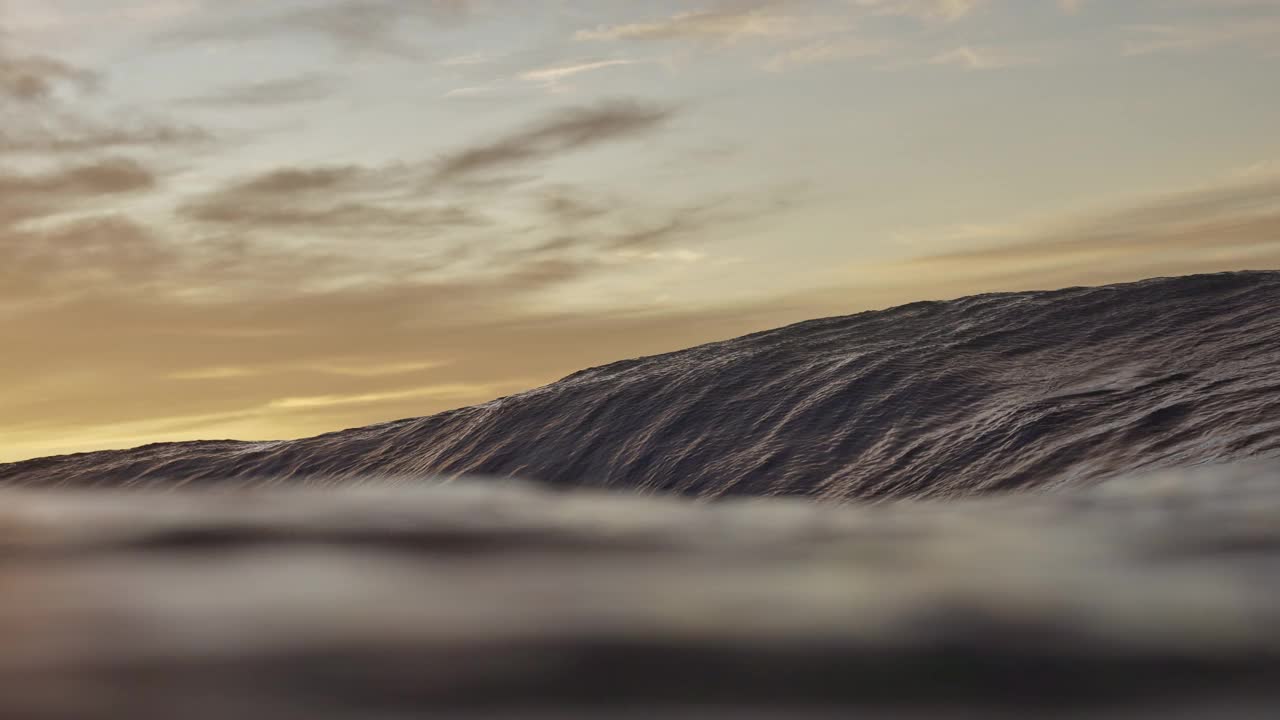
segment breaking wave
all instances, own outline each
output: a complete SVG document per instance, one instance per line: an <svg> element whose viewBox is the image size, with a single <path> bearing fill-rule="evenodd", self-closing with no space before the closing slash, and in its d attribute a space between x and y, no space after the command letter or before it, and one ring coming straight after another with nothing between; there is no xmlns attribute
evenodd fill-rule
<svg viewBox="0 0 1280 720"><path fill-rule="evenodd" d="M274 481L467 474L520 477L563 486L613 487L716 497L730 495L797 495L836 499L940 497L1085 484L1131 472L1276 456L1280 450L1280 272L1241 272L1159 279L1106 287L992 294L811 321L690 349L584 370L548 386L474 407L295 441L182 443L42 459L0 466L0 483L32 486L112 486L158 481L205 483L269 477Z"/></svg>

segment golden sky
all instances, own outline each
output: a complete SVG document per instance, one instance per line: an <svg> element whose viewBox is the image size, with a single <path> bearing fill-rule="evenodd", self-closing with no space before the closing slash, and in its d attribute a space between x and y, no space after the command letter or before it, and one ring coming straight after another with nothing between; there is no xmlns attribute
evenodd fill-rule
<svg viewBox="0 0 1280 720"><path fill-rule="evenodd" d="M979 292L1115 282L1157 275L1280 266L1280 0L271 0L0 0L0 460L181 439L294 437L476 404L612 360L671 350L804 319Z"/></svg>

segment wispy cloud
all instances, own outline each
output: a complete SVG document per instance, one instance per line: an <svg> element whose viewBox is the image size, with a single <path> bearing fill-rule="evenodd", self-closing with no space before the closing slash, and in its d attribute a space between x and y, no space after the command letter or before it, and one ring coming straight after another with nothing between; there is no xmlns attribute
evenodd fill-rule
<svg viewBox="0 0 1280 720"><path fill-rule="evenodd" d="M964 46L940 53L930 58L927 64L958 67L968 70L993 70L1021 66L1035 63L1036 59L1003 49L987 47Z"/></svg>
<svg viewBox="0 0 1280 720"><path fill-rule="evenodd" d="M675 115L672 107L632 101L611 101L592 106L562 110L528 127L498 138L444 156L436 167L434 179L437 183L459 180L478 174L504 170L551 157L561 153L639 136L660 129Z"/></svg>
<svg viewBox="0 0 1280 720"><path fill-rule="evenodd" d="M72 211L83 211L105 197L151 190L159 183L157 177L151 170L132 160L116 158L85 164L69 166L58 170L39 174L0 174L0 228L11 224Z"/></svg>
<svg viewBox="0 0 1280 720"><path fill-rule="evenodd" d="M1132 56L1168 52L1190 52L1225 47L1245 47L1266 52L1273 52L1280 39L1280 16L1265 17L1186 20L1172 23L1140 25L1132 28L1133 35L1126 45L1125 53Z"/></svg>
<svg viewBox="0 0 1280 720"><path fill-rule="evenodd" d="M700 44L710 49L766 47L769 54L754 64L768 71L776 72L812 65L912 51L908 40L917 39L910 33L891 33L884 27L886 19L906 17L918 21L921 33L936 25L952 23L968 17L988 4L987 0L842 0L833 4L809 4L774 0L733 4L716 9L682 13L654 20L602 25L577 31L578 41L601 42L639 42L682 41Z"/></svg>
<svg viewBox="0 0 1280 720"><path fill-rule="evenodd" d="M935 20L952 21L969 16L982 7L989 4L989 0L847 0L852 6L877 14L903 16L926 20Z"/></svg>
<svg viewBox="0 0 1280 720"><path fill-rule="evenodd" d="M5 426L8 448L36 446L29 427L75 426L78 446L130 444L119 428L142 422L146 441L216 434L251 436L304 434L338 426L420 414L490 399L493 395L547 381L591 362L688 345L711 323L726 333L756 328L755 309L646 313L592 307L589 311L549 310L545 299L587 281L602 281L643 262L687 265L703 257L695 244L716 227L772 211L769 205L661 207L602 200L565 186L537 195L545 222L538 252L519 253L510 242L475 246L476 263L441 266L445 244L401 246L311 242L293 245L256 241L251 234L189 232L169 226L147 226L123 217L95 217L40 230L0 231L0 330L9 342L0 369L17 390L4 396L5 417L22 417L25 429ZM366 171L334 169L309 172L278 170L228 186L242 192L322 195L359 186ZM23 188L79 186L85 183L48 177L15 181ZM93 347L93 376L78 374L78 361ZM522 354L520 376L514 377L508 365L513 348ZM173 421L157 424L154 409L162 405ZM45 389L55 384L64 390L52 397ZM580 339L596 338L584 349Z"/></svg>
<svg viewBox="0 0 1280 720"><path fill-rule="evenodd" d="M184 102L189 105L211 107L226 107L239 109L257 107L270 107L321 100L334 94L340 88L337 79L327 74L314 73L296 77L262 81L224 88L188 98Z"/></svg>
<svg viewBox="0 0 1280 720"><path fill-rule="evenodd" d="M574 83L587 75L655 62L653 59L641 59L629 57L582 57L567 59L562 57L552 62L546 61L542 52L531 51L507 56L499 60L486 56L462 56L453 58L438 64L449 69L461 85L446 92L443 97L454 99L493 97L508 100L533 97L535 93L565 94L578 89Z"/></svg>
<svg viewBox="0 0 1280 720"><path fill-rule="evenodd" d="M778 72L798 67L861 58L883 56L895 46L887 41L870 41L857 38L837 38L821 40L798 46L776 54L765 61L764 66L767 70Z"/></svg>
<svg viewBox="0 0 1280 720"><path fill-rule="evenodd" d="M39 174L26 174L0 175L0 197L6 200L26 196L58 200L70 198L137 191L154 187L156 183L155 175L136 161L125 159L111 159L84 165L72 166L61 170Z"/></svg>
<svg viewBox="0 0 1280 720"><path fill-rule="evenodd" d="M6 0L0 7L0 29L4 30L6 44L22 48L28 51L51 52L54 47L82 45L86 34L99 33L103 27L112 27L112 34L135 32L141 34L194 14L202 8L202 0L116 0L88 3L55 2L48 0Z"/></svg>
<svg viewBox="0 0 1280 720"><path fill-rule="evenodd" d="M521 73L519 77L524 80L545 84L554 84L574 76L614 67L633 65L637 61L625 59L608 59L577 62L533 69Z"/></svg>
<svg viewBox="0 0 1280 720"><path fill-rule="evenodd" d="M208 224L238 227L241 231L284 230L307 230L315 237L338 235L367 237L375 233L419 234L432 232L440 228L483 225L486 221L482 217L454 205L427 203L420 197L406 197L405 187L417 174L409 167L361 168L354 165L304 168L281 168L243 179L184 203L178 210L182 217Z"/></svg>
<svg viewBox="0 0 1280 720"><path fill-rule="evenodd" d="M393 362L382 362L367 360L363 363L330 361L310 364L301 364L284 361L278 364L253 367L233 366L203 367L175 372L170 375L170 379L187 380L198 382L231 380L269 375L286 376L301 373L312 373L361 378L414 375L441 367L447 363L429 361Z"/></svg>
<svg viewBox="0 0 1280 720"><path fill-rule="evenodd" d="M780 12L783 3L771 2L751 6L682 13L652 21L605 25L577 31L576 38L582 41L621 41L710 40L722 42L734 42L751 39L788 38L829 32L831 19L827 18L825 23L814 17Z"/></svg>
<svg viewBox="0 0 1280 720"><path fill-rule="evenodd" d="M217 15L203 14L188 26L166 34L162 41L175 44L256 40L287 34L302 35L320 39L342 52L365 54L380 54L417 57L424 48L405 31L408 21L455 22L467 17L473 4L472 0L416 0L409 2L394 0L337 0L286 10L255 14L237 13L235 7L222 7Z"/></svg>
<svg viewBox="0 0 1280 720"><path fill-rule="evenodd" d="M49 100L62 88L75 92L81 92L93 89L100 82L97 74L50 57L38 56L6 56L0 53L0 101L6 100L31 103Z"/></svg>
<svg viewBox="0 0 1280 720"><path fill-rule="evenodd" d="M445 58L438 63L444 67L461 67L479 65L483 65L492 62L494 58L489 54L481 52L464 54Z"/></svg>
<svg viewBox="0 0 1280 720"><path fill-rule="evenodd" d="M358 405L382 404L392 401L433 399L462 401L471 398L495 395L495 385L446 384L381 392L340 395L335 394L301 397L288 397L271 401L268 406L273 409L301 410L360 404Z"/></svg>
<svg viewBox="0 0 1280 720"><path fill-rule="evenodd" d="M1075 15L1081 12L1085 6L1087 0L1057 0L1059 8L1063 13L1070 15Z"/></svg>
<svg viewBox="0 0 1280 720"><path fill-rule="evenodd" d="M1103 282L1161 272L1162 267L1179 273L1280 266L1280 176L1272 175L1230 179L1219 184L1153 198L1127 207L1052 223L1045 227L1004 228L993 234L1000 236L1018 236L1022 239L993 245L980 245L926 255L909 261L905 267L920 272L936 270L957 279L991 277L1024 287L1053 282L1046 278L1076 277L1075 282Z"/></svg>
<svg viewBox="0 0 1280 720"><path fill-rule="evenodd" d="M454 88L444 93L443 97L447 99L470 98L474 98L489 95L498 91L497 87L493 85L477 85Z"/></svg>
<svg viewBox="0 0 1280 720"><path fill-rule="evenodd" d="M1256 128L1273 108L1262 92L1267 65L1218 63L1129 101L1087 81L1126 46L1132 54L1219 51L1236 61L1276 51L1275 0L1146 0L1126 4L1048 0L706 0L699 2L300 0L274 3L188 0L2 0L10 32L0 60L0 413L1 453L74 434L79 446L197 436L302 434L475 403L598 362L678 347L793 320L936 295L1132 278L1142 274L1280 264L1276 170L1263 163L1227 185L1041 224L1009 223L1002 212L1116 186L1088 174L1125 163L1124 182L1137 185L1166 170L1203 171L1208 153L1244 165L1272 154ZM963 218L968 202L992 209L986 225L925 239L908 249L919 257L879 264L860 240L891 232L900 217L944 224ZM943 87L953 70L990 70L1038 61L1051 103L1009 120L1003 103L1021 107L1021 89L971 76L980 95ZM1212 78L1224 80L1213 93L1223 128L1239 115L1241 134L1174 158L1195 117L1175 113ZM777 194L747 187L817 173L826 192L812 215L775 228ZM805 296L779 302L765 289L805 286L843 256L868 270L821 301ZM790 72L842 62L923 70L910 78L816 71L794 83L759 71ZM944 181L971 171L1021 181L943 190ZM1035 140L1061 131L1081 106L1087 119L1053 150ZM620 84L645 87L651 100L607 100ZM544 93L574 89L583 99L557 109ZM1168 121L1168 131L1148 145L1138 129ZM1109 149L1136 138L1134 155L1109 157ZM904 157L930 177L912 184ZM430 102L444 93L490 101ZM1063 67L1094 50L1088 67ZM54 58L55 39L76 49Z"/></svg>
<svg viewBox="0 0 1280 720"><path fill-rule="evenodd" d="M105 151L128 148L150 148L185 145L208 142L213 138L207 131L196 126L171 124L161 120L121 119L114 123L60 114L38 119L19 119L8 127L0 128L0 153L55 154Z"/></svg>
<svg viewBox="0 0 1280 720"><path fill-rule="evenodd" d="M28 305L32 303L55 303L71 288L90 288L96 283L118 283L122 287L145 291L157 278L160 268L171 260L172 256L161 252L152 233L146 228L122 217L99 216L40 229L0 228L0 254L5 260L0 266L0 308Z"/></svg>
<svg viewBox="0 0 1280 720"><path fill-rule="evenodd" d="M105 151L134 147L155 147L209 141L209 133L194 126L178 124L131 108L94 112L88 111L82 102L86 94L97 89L102 79L99 73L53 58L38 56L13 57L0 54L0 110L5 111L0 126L0 154L54 154Z"/></svg>

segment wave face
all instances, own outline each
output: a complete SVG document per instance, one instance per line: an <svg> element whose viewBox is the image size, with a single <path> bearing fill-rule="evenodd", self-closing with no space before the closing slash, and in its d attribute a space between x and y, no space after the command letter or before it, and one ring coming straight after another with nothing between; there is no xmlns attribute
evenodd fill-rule
<svg viewBox="0 0 1280 720"><path fill-rule="evenodd" d="M36 460L0 466L0 483L31 486L111 486L164 481L215 483L247 478L295 479L468 474L521 477L564 486L618 487L714 497L730 495L797 495L836 499L940 497L1084 484L1135 471L1280 455L1280 272L1243 272L1158 279L1105 287L985 295L812 321L677 352L587 369L551 385L474 407L295 441L181 443Z"/></svg>

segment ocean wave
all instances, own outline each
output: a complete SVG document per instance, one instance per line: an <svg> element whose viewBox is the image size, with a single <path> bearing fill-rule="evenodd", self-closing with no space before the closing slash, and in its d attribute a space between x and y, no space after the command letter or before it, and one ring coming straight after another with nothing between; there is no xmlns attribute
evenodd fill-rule
<svg viewBox="0 0 1280 720"><path fill-rule="evenodd" d="M112 486L163 481L212 484L247 478L289 480L470 474L516 476L559 486L619 488L709 497L792 495L841 500L963 496L994 492L1082 485L1133 472L1276 456L1280 444L1280 272L1241 272L1158 279L1106 287L991 294L816 320L681 351L584 370L545 387L460 410L293 441L181 443L43 459L0 466L0 483L30 486Z"/></svg>

